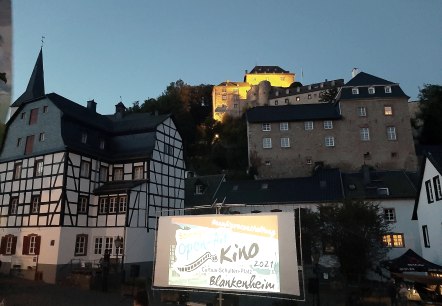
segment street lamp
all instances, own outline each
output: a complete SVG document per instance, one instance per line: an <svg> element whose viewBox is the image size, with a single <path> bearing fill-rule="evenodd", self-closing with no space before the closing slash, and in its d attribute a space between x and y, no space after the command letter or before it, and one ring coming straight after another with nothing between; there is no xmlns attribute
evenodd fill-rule
<svg viewBox="0 0 442 306"><path fill-rule="evenodd" d="M118 256L121 249L123 245L123 238L119 236L117 236L117 237L114 242L115 242L116 252L117 269L118 271Z"/></svg>

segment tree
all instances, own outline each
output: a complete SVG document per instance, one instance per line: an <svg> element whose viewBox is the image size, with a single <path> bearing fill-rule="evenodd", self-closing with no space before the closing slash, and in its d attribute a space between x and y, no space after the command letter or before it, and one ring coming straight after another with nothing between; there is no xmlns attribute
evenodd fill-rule
<svg viewBox="0 0 442 306"><path fill-rule="evenodd" d="M332 244L341 266L341 271L349 281L361 280L368 270L374 267L385 257L386 249L383 245L381 237L389 232L389 226L384 219L378 204L362 201L364 200L347 200L336 205L322 206L319 207L319 219L322 235L322 241L324 245Z"/></svg>
<svg viewBox="0 0 442 306"><path fill-rule="evenodd" d="M431 145L442 144L442 133L440 132L442 129L442 86L427 84L420 90L419 97L419 111L413 124L415 128L419 128L421 132L418 139L421 144Z"/></svg>
<svg viewBox="0 0 442 306"><path fill-rule="evenodd" d="M335 98L338 92L338 89L335 87L320 92L319 97L320 98L319 101L322 102L332 102Z"/></svg>

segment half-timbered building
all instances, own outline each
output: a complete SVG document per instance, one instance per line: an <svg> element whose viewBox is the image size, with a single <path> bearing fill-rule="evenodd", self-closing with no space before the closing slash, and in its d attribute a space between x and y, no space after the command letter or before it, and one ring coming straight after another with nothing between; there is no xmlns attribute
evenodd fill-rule
<svg viewBox="0 0 442 306"><path fill-rule="evenodd" d="M111 115L102 115L96 112L96 103L92 100L84 107L57 94L44 92L42 54L41 50L26 92L12 106L14 111L6 126L6 133L0 157L0 224L1 234L0 257L3 273L11 269L41 276L45 282L56 282L67 274L69 264L74 261L89 263L98 262L106 250L110 250L111 258L118 258L127 271L135 270L145 273L150 269L153 255L157 211L165 209L171 210L184 207L184 184L185 168L181 138L171 115L153 115L145 113L128 113L122 102L117 104L115 113ZM117 238L122 244L115 244Z"/></svg>

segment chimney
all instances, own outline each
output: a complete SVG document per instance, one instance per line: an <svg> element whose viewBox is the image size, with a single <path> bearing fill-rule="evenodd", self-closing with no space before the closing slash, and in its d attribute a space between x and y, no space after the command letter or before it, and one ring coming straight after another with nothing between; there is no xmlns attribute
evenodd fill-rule
<svg viewBox="0 0 442 306"><path fill-rule="evenodd" d="M94 100L94 99L87 101L87 109L90 110L95 113L96 111L96 107L97 103Z"/></svg>
<svg viewBox="0 0 442 306"><path fill-rule="evenodd" d="M358 74L359 74L360 71L359 68L353 68L352 71L352 78L353 78Z"/></svg>
<svg viewBox="0 0 442 306"><path fill-rule="evenodd" d="M126 108L122 102L119 102L119 103L115 105L115 116L116 114L117 118L121 118L120 119L123 117L126 110Z"/></svg>

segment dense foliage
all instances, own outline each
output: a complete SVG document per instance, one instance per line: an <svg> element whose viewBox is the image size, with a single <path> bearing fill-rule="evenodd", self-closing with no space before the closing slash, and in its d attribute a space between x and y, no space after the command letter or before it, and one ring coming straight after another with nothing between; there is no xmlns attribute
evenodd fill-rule
<svg viewBox="0 0 442 306"><path fill-rule="evenodd" d="M413 125L420 130L418 139L421 144L430 145L438 145L442 144L442 94L442 86L427 84L420 90L419 99L419 111L416 117L417 120L413 121Z"/></svg>

